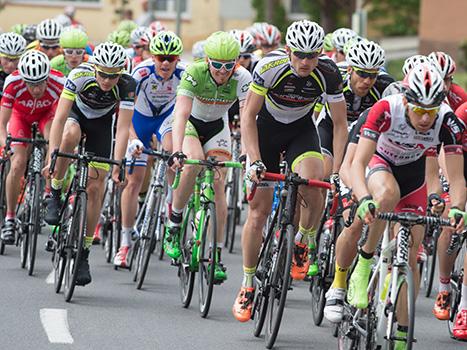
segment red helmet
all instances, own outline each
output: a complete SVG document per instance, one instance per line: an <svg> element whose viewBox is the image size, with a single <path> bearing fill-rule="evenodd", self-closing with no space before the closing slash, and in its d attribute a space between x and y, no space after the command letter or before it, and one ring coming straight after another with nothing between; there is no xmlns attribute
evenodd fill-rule
<svg viewBox="0 0 467 350"><path fill-rule="evenodd" d="M262 46L272 46L279 45L279 44L281 40L281 34L279 30L276 26L266 23L262 23L262 24L259 29L257 34L260 42Z"/></svg>

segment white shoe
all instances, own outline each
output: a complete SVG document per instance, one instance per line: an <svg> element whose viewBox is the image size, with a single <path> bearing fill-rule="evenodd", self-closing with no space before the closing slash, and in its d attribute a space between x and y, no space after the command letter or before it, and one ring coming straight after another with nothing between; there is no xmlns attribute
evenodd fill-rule
<svg viewBox="0 0 467 350"><path fill-rule="evenodd" d="M129 246L121 246L119 249L119 250L114 259L114 265L120 267L127 267L128 265L127 257L128 257Z"/></svg>
<svg viewBox="0 0 467 350"><path fill-rule="evenodd" d="M344 301L346 293L346 290L341 288L332 288L328 290L325 296L326 298L326 302L324 310L324 315L326 319L333 323L337 323L341 322L343 317Z"/></svg>

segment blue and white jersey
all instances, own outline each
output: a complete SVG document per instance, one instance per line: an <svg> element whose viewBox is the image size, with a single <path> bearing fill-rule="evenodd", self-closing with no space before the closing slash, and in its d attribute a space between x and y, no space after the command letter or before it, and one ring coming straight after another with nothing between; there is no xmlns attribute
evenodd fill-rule
<svg viewBox="0 0 467 350"><path fill-rule="evenodd" d="M136 91L136 97L135 110L141 114L148 117L165 118L172 113L175 105L176 94L177 88L180 82L182 74L185 69L184 65L178 63L172 76L168 81L164 81L161 77L157 75L155 66L152 59L147 59L134 68L132 75L137 84Z"/></svg>

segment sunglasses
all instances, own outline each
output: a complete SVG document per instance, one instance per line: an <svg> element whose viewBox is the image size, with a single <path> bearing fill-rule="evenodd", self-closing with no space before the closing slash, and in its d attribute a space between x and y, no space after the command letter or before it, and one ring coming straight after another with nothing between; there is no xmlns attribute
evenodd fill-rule
<svg viewBox="0 0 467 350"><path fill-rule="evenodd" d="M316 58L320 55L320 51L310 52L292 51L294 56L301 60L306 59L312 59Z"/></svg>
<svg viewBox="0 0 467 350"><path fill-rule="evenodd" d="M47 82L47 78L46 80L43 80L39 82L26 82L25 80L25 83L28 87L33 88L42 86Z"/></svg>
<svg viewBox="0 0 467 350"><path fill-rule="evenodd" d="M123 69L117 72L113 73L111 73L105 72L100 69L96 67L97 74L103 79L115 80L116 79L120 77L124 70Z"/></svg>
<svg viewBox="0 0 467 350"><path fill-rule="evenodd" d="M133 45L133 48L136 49L140 49L144 48L144 45Z"/></svg>
<svg viewBox="0 0 467 350"><path fill-rule="evenodd" d="M221 70L223 67L226 71L230 71L235 67L236 63L235 61L223 62L215 61L210 59L208 60L211 66L216 70Z"/></svg>
<svg viewBox="0 0 467 350"><path fill-rule="evenodd" d="M166 61L170 62L170 63L175 61L179 59L179 56L177 55L154 55L155 59L160 62L164 62Z"/></svg>
<svg viewBox="0 0 467 350"><path fill-rule="evenodd" d="M413 112L420 116L427 114L432 118L436 117L440 109L440 107L426 108L420 107L422 106L415 105L411 103L408 103L409 108L411 108Z"/></svg>
<svg viewBox="0 0 467 350"><path fill-rule="evenodd" d="M42 44L41 42L40 47L43 48L45 50L55 50L60 48L60 45L58 44L49 45L47 44Z"/></svg>
<svg viewBox="0 0 467 350"><path fill-rule="evenodd" d="M378 75L378 72L370 71L368 71L354 67L352 68L358 76L364 79L368 78L372 79L376 79Z"/></svg>
<svg viewBox="0 0 467 350"><path fill-rule="evenodd" d="M252 57L252 54L250 53L243 53L245 54L240 54L239 57L244 59L248 59Z"/></svg>
<svg viewBox="0 0 467 350"><path fill-rule="evenodd" d="M85 50L83 49L65 49L63 50L66 55L73 55L80 56L84 54Z"/></svg>

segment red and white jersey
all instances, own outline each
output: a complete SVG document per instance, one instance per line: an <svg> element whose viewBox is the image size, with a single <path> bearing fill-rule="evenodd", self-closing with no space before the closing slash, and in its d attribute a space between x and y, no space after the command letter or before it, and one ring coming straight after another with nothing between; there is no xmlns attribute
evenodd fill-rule
<svg viewBox="0 0 467 350"><path fill-rule="evenodd" d="M406 107L403 102L403 94L395 94L387 97L379 101L371 108L366 121L363 125L361 131L361 137L369 138L377 142L376 153L392 164L397 166L412 163L424 156L425 152L429 149L443 143L446 154L455 153L462 154L462 136L464 127L447 104L443 103L440 108L438 115L431 129L426 132L420 132L415 130L410 124L406 115Z"/></svg>
<svg viewBox="0 0 467 350"><path fill-rule="evenodd" d="M33 98L29 92L25 83L21 77L18 70L9 75L5 81L3 95L1 101L1 106L6 108L13 109L23 114L29 115L46 113L51 109L58 100L64 87L65 78L61 72L51 69L47 83L46 91L42 97L38 99Z"/></svg>
<svg viewBox="0 0 467 350"><path fill-rule="evenodd" d="M467 93L465 92L463 88L456 84L452 83L447 95L447 99L452 110L455 111L465 102L467 101Z"/></svg>
<svg viewBox="0 0 467 350"><path fill-rule="evenodd" d="M463 149L465 154L467 151L467 101L465 101L461 106L457 108L455 113L458 118L463 122L466 127L464 130L463 137Z"/></svg>

